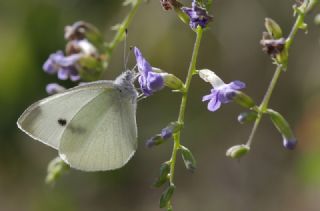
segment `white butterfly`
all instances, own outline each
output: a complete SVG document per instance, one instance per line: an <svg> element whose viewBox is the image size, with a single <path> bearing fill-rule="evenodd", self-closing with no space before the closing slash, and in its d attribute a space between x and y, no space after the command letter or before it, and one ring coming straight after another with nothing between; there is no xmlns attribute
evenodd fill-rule
<svg viewBox="0 0 320 211"><path fill-rule="evenodd" d="M133 85L133 72L127 71L118 76L115 81L98 81L84 84L46 98L35 103L25 110L16 123L20 129L33 138L58 150L61 158L73 168L86 171L99 171L116 169L121 167L127 163L135 153L137 146L137 135L136 116L137 92Z"/></svg>

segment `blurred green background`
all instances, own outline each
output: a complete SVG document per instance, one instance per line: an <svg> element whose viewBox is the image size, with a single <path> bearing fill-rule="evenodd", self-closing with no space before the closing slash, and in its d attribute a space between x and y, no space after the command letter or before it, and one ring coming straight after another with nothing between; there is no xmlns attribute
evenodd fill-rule
<svg viewBox="0 0 320 211"><path fill-rule="evenodd" d="M79 20L85 20L96 25L103 31L106 40L110 41L114 34L109 28L122 20L128 11L118 0L25 0L1 0L0 6L0 210L9 211L62 211L85 210L142 211L159 210L158 201L162 191L151 187L160 165L170 157L172 146L171 142L151 150L144 147L145 140L156 133L169 122L177 118L181 95L169 92L168 88L138 103L139 148L133 159L122 169L110 172L88 173L72 170L53 187L44 185L47 163L57 155L56 151L28 137L16 127L16 120L28 105L46 96L45 89L46 83L58 81L56 77L45 74L42 70L42 65L50 53L63 48L65 44L63 37L64 26ZM218 112L210 113L201 101L202 96L209 93L210 86L195 77L192 83L182 140L183 144L192 150L198 162L198 167L193 175L186 171L179 156L175 181L177 188L173 199L175 210L184 211L230 211L255 211L320 210L320 68L320 28L313 24L314 12L307 19L309 26L308 34L299 33L290 52L289 70L282 75L271 100L271 107L283 114L296 132L299 142L297 150L287 151L281 145L282 138L266 117L262 123L256 135L250 154L239 162L225 157L225 150L235 144L245 143L252 125L240 125L236 120L237 114L243 110L234 104L223 106ZM211 13L215 16L211 27L204 35L199 57L198 68L208 68L214 70L224 81L241 80L247 83L246 92L259 102L262 98L275 68L268 57L262 52L259 44L264 28L264 17L270 17L276 20L287 35L294 21L291 8L294 1L262 0L230 1L215 0ZM165 12L161 8L158 0L152 0L141 6L129 29L128 45L138 46L152 65L184 78L190 59L195 36L186 25L181 23L173 12ZM119 45L113 56L105 78L112 79L123 70L123 45ZM135 66L132 55L128 67Z"/></svg>

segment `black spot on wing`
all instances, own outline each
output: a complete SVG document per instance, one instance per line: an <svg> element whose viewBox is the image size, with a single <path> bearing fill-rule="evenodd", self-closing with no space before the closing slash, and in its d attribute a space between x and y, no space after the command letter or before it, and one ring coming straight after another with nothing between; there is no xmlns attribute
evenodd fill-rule
<svg viewBox="0 0 320 211"><path fill-rule="evenodd" d="M67 124L67 120L65 119L59 118L58 120L58 124L62 126L65 126Z"/></svg>

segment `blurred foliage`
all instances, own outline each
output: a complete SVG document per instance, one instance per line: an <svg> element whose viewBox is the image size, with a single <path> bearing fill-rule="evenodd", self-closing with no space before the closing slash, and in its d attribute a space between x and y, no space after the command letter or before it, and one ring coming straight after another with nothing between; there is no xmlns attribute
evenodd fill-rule
<svg viewBox="0 0 320 211"><path fill-rule="evenodd" d="M165 90L139 103L138 113L139 137L139 148L134 158L122 169L110 172L86 173L72 170L66 175L52 188L44 185L47 163L57 155L55 151L31 139L17 129L15 122L24 109L32 103L46 96L45 85L49 82L57 81L56 77L47 75L42 70L42 64L51 52L61 49L64 45L63 33L64 27L78 20L85 20L98 26L104 34L106 40L111 40L113 33L110 28L122 20L129 8L121 7L122 1L110 0L72 0L68 1L54 0L2 0L0 4L0 190L0 210L140 210L157 210L160 192L150 187L158 173L158 167L169 155L171 151L170 143L153 149L144 149L144 141L156 133L165 125L176 118L180 98L179 94ZM197 161L197 168L194 174L190 174L185 170L182 159L178 160L176 179L177 188L174 198L176 210L192 211L197 210L319 210L320 204L318 197L320 193L320 137L319 132L320 118L319 99L320 83L319 61L320 48L319 44L320 28L312 24L313 14L307 20L310 26L308 34L299 33L291 51L288 71L283 74L271 100L271 106L286 116L298 135L299 143L296 151L290 152L284 150L281 145L281 137L273 128L269 121L264 121L257 134L255 142L248 156L239 162L230 161L225 155L225 150L230 146L246 140L251 124L241 125L236 121L237 114L243 110L232 103L215 113L209 113L206 109L206 104L201 102L201 97L210 92L210 87L196 78L192 83L182 141L193 153ZM208 68L213 70L228 82L236 79L247 82L246 92L259 102L273 73L273 67L259 45L265 17L271 17L279 23L285 35L293 22L291 7L294 1L259 0L238 1L234 0L227 1L215 0L213 6L214 20L204 37L200 52L198 68ZM151 1L142 5L129 30L128 45L138 45L152 65L184 78L193 46L194 34L176 18L174 13L163 11L158 1ZM123 70L123 48L121 44L115 51L105 78L112 79ZM134 67L132 55L128 67ZM67 82L63 84L69 87L73 84Z"/></svg>

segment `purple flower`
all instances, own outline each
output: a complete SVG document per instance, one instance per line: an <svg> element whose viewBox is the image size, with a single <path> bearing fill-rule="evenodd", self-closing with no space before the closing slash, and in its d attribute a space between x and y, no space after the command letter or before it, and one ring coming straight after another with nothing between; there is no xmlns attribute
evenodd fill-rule
<svg viewBox="0 0 320 211"><path fill-rule="evenodd" d="M136 47L134 49L134 53L136 57L137 65L140 75L138 79L140 85L143 93L147 96L151 95L155 92L161 90L164 86L164 79L161 73L154 72L152 71L152 67L148 62L142 55L141 51Z"/></svg>
<svg viewBox="0 0 320 211"><path fill-rule="evenodd" d="M211 83L211 85L215 88L211 89L211 94L207 95L203 97L202 101L209 101L208 106L208 110L213 112L220 108L221 104L225 104L231 102L237 93L236 91L245 88L245 83L236 80L228 84L226 84L213 72L209 70L205 69L199 71L199 76L205 81Z"/></svg>
<svg viewBox="0 0 320 211"><path fill-rule="evenodd" d="M192 7L190 8L186 7L182 7L181 10L186 13L189 17L190 19L189 24L192 29L196 29L199 25L200 26L203 28L205 28L210 21L212 20L212 16L208 15L208 13L206 9L199 6L197 4L194 0L192 3Z"/></svg>
<svg viewBox="0 0 320 211"><path fill-rule="evenodd" d="M81 57L81 55L79 54L73 54L69 56L64 56L63 52L62 51L58 51L58 52L51 54L43 66L44 71L50 74L55 74L57 73L59 79L62 80L67 80L69 77L72 81L76 81L80 80L80 76L76 68L77 63Z"/></svg>

